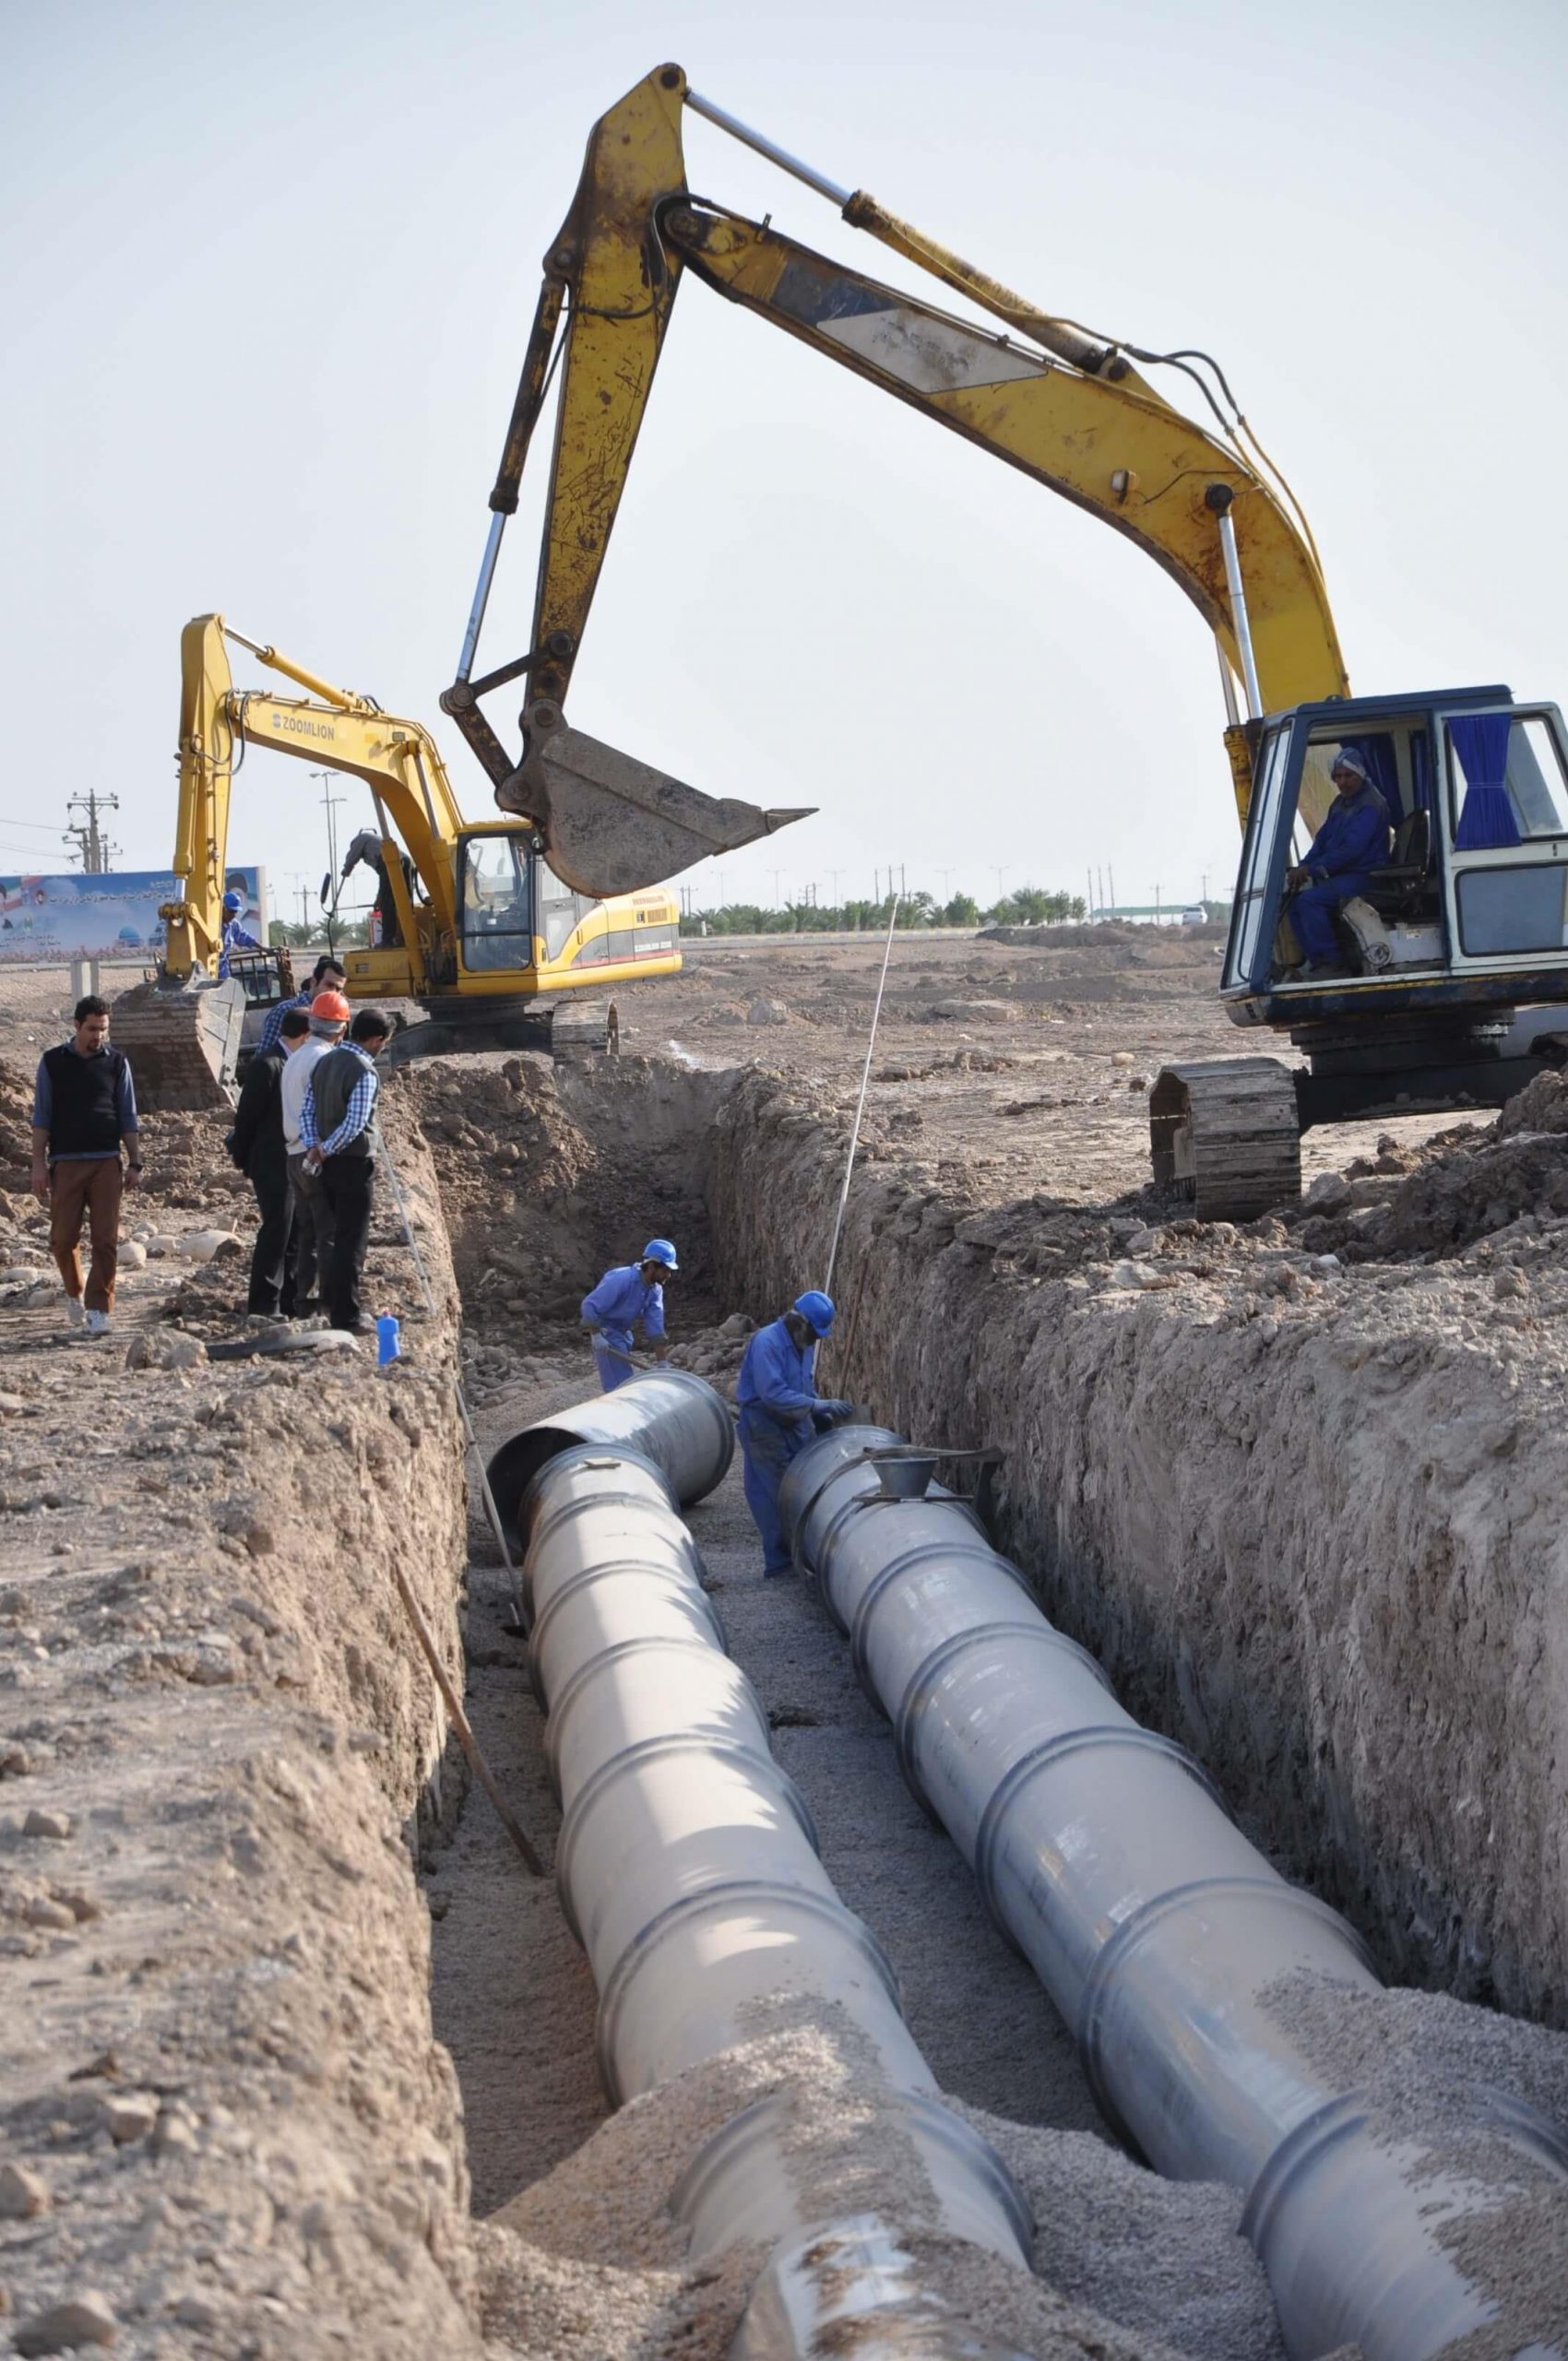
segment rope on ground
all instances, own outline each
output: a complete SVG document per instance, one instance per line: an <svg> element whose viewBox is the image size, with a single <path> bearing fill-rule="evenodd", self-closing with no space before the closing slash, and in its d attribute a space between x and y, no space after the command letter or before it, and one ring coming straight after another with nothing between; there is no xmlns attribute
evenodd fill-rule
<svg viewBox="0 0 1568 2361"><path fill-rule="evenodd" d="M489 1797L511 1840L532 1877L543 1877L545 1869L540 1856L509 1807L487 1762L444 1666L434 1636L396 1560L392 1561L393 1577L400 1598L451 1718L452 1726L474 1774ZM469 1448L477 1468L489 1519L504 1561L516 1587L517 1572L488 1479L459 1374L454 1375L454 1391ZM383 1136L382 1153L403 1228L427 1308L433 1319L436 1316L435 1299L417 1242L408 1205L389 1149Z"/></svg>

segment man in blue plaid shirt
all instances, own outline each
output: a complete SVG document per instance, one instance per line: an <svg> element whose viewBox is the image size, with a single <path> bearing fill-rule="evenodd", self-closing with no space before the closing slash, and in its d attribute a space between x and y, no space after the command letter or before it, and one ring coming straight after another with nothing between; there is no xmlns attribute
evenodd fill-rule
<svg viewBox="0 0 1568 2361"><path fill-rule="evenodd" d="M303 1009L308 1016L313 1002L323 991L341 991L346 979L345 967L330 954L324 954L317 961L303 989L293 997L275 1003L265 1018L258 1044L258 1052L265 1053L280 1045L284 1017L291 1008Z"/></svg>
<svg viewBox="0 0 1568 2361"><path fill-rule="evenodd" d="M375 1115L378 1083L374 1062L392 1029L386 1015L373 1008L356 1014L347 1040L327 1053L312 1069L301 1111L300 1130L307 1169L317 1172L333 1216L333 1236L323 1287L330 1326L355 1335L367 1334L373 1324L363 1316L361 1283L374 1202L375 1167L381 1145Z"/></svg>

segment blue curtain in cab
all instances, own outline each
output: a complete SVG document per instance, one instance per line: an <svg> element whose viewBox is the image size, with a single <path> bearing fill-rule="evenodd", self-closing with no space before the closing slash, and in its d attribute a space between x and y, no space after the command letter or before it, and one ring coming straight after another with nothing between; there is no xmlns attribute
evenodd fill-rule
<svg viewBox="0 0 1568 2361"><path fill-rule="evenodd" d="M1505 712L1451 718L1448 725L1450 738L1467 786L1455 836L1456 850L1513 847L1521 841L1505 784L1511 718Z"/></svg>

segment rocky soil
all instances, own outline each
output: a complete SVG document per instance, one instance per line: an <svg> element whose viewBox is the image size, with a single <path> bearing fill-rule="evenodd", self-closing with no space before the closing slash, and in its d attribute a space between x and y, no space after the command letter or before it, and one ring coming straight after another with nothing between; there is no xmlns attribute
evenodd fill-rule
<svg viewBox="0 0 1568 2361"><path fill-rule="evenodd" d="M738 2094L789 2085L812 2120L860 2106L851 2068L818 2027L773 2034L609 2118L593 2066L593 1987L548 1885L531 1880L457 1762L388 1576L403 1569L452 1663L466 1633L469 1706L513 1804L548 1853L556 1820L504 1567L463 1496L451 1373L460 1368L485 1442L592 1386L576 1304L607 1264L674 1236L673 1357L731 1392L749 1327L823 1275L881 944L777 939L695 945L684 978L620 995L628 1055L600 1069L462 1058L411 1071L388 1088L388 1124L437 1304L429 1319L394 1218L377 1224L374 1307L401 1313L408 1358L208 1358L239 1338L251 1205L207 1117L151 1121L147 1195L126 1202L121 1317L108 1345L64 1342L40 1212L25 1195L27 1082L57 1024L60 979L0 979L0 2349L47 2351L94 2336L130 2355L488 2354L491 2361L665 2361L724 2352L757 2258L693 2267L665 2208L682 2165ZM1349 1912L1389 1973L1536 2016L1538 2024L1409 1995L1394 2041L1316 1995L1281 1997L1366 2070L1422 2090L1480 2075L1564 2112L1564 1879L1562 1556L1553 1497L1568 1368L1568 1094L1543 1082L1492 1126L1426 1118L1310 1135L1308 1203L1240 1229L1197 1228L1146 1189L1146 1086L1162 1062L1243 1049L1212 1000L1218 945L1200 935L1085 929L897 943L836 1288L842 1322L822 1378L909 1431L1004 1446L999 1536L1138 1712L1192 1745L1274 1858ZM1050 2003L987 1923L963 1864L903 1788L887 1736L814 1600L761 1574L736 1475L695 1520L735 1653L760 1688L780 1760L809 1797L833 1878L896 1960L915 2037L1036 2200L1042 2281L950 2278L975 2319L1029 2355L1270 2361L1273 2314L1227 2191L1162 2184L1109 2143ZM1553 2331L1563 2224L1551 2202L1515 2242Z"/></svg>
<svg viewBox="0 0 1568 2361"><path fill-rule="evenodd" d="M125 1274L113 1335L66 1341L39 1208L21 1193L14 1154L19 1076L0 1079L0 1245L8 1271L0 1504L0 2326L26 2354L112 2343L116 2353L292 2356L357 2348L410 2356L476 2349L463 2134L456 2082L429 2027L427 1927L412 1877L411 1831L437 1809L445 1725L391 1584L398 1565L455 1666L462 1519L455 1405L456 1300L432 1174L417 1141L393 1127L436 1311L426 1313L406 1251L384 1221L370 1263L379 1302L402 1315L408 1358L382 1374L358 1351L220 1362L206 1352L241 1333L244 1257L194 1258L193 1234L231 1231L241 1206L221 1155L219 1118L149 1118L146 1198L126 1198L126 1224L169 1242Z"/></svg>

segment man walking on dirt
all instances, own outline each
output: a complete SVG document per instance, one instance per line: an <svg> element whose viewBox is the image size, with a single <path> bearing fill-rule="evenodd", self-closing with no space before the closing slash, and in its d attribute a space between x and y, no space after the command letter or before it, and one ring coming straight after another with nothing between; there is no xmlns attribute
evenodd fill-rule
<svg viewBox="0 0 1568 2361"><path fill-rule="evenodd" d="M360 1289L373 1210L375 1169L381 1145L375 1116L378 1082L374 1061L391 1033L389 1019L373 1008L355 1014L348 1039L314 1064L304 1096L301 1124L305 1168L319 1175L333 1218L333 1239L323 1284L330 1326L355 1335L369 1333L373 1323L364 1317Z"/></svg>
<svg viewBox="0 0 1568 2361"><path fill-rule="evenodd" d="M66 1289L68 1321L95 1335L109 1331L115 1290L119 1218L123 1186L137 1187L142 1165L134 1086L125 1054L109 1046L109 1004L94 994L75 1004L73 1038L46 1052L38 1065L32 1115L31 1190L51 1207L50 1241ZM91 1259L85 1294L79 1244L84 1220L89 1227ZM122 1173L122 1145L127 1158Z"/></svg>
<svg viewBox="0 0 1568 2361"><path fill-rule="evenodd" d="M787 1574L791 1563L779 1513L779 1490L790 1462L814 1439L816 1432L852 1418L854 1406L844 1400L818 1397L814 1381L816 1343L830 1333L836 1308L825 1292L809 1290L778 1320L756 1331L746 1347L737 1389L744 1494L763 1544L765 1577Z"/></svg>

